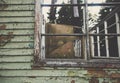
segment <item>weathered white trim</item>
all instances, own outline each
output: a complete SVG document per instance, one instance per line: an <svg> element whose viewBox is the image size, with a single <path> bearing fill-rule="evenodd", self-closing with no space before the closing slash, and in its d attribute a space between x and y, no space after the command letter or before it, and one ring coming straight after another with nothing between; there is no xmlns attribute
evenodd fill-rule
<svg viewBox="0 0 120 83"><path fill-rule="evenodd" d="M100 38L101 37L97 36L97 45L98 49L97 47L98 51L98 57L100 57ZM97 34L99 34L99 27L97 27Z"/></svg>
<svg viewBox="0 0 120 83"><path fill-rule="evenodd" d="M106 48L106 57L110 58L109 57L109 49L108 40L108 36L105 36L105 40ZM105 33L106 34L108 34L107 27L107 21L104 21Z"/></svg>
<svg viewBox="0 0 120 83"><path fill-rule="evenodd" d="M35 51L34 49L35 55L34 53L35 57L40 57L40 43L41 45L40 41L41 37L40 39L41 35L40 37L41 33L40 31L41 31L40 27L41 29L41 22L40 17L41 13L40 15L41 11L40 7L41 1L42 0L35 0L35 25L34 38L34 43Z"/></svg>
<svg viewBox="0 0 120 83"><path fill-rule="evenodd" d="M120 23L119 20L120 22L118 14L119 13L115 13L116 25L116 30L117 34L120 34ZM118 36L117 38L118 48L118 52L120 58L120 36Z"/></svg>

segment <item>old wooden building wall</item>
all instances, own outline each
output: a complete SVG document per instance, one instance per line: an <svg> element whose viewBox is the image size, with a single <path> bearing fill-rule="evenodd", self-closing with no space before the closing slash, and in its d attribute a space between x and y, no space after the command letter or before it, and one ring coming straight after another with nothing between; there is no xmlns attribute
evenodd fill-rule
<svg viewBox="0 0 120 83"><path fill-rule="evenodd" d="M120 69L118 68L111 69L109 68L78 68L65 68L61 67L55 68L46 67L40 68L32 68L34 57L34 29L35 19L34 21L35 15L35 11L34 13L35 7L35 1L33 0L0 0L0 83L120 83ZM107 65L110 66L112 65Z"/></svg>

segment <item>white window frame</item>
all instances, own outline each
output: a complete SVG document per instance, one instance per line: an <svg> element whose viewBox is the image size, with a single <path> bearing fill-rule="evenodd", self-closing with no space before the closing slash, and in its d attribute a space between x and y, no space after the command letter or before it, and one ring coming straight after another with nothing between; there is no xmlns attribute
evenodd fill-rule
<svg viewBox="0 0 120 83"><path fill-rule="evenodd" d="M89 6L96 5L94 4L88 4L87 5L87 0L85 0L86 3L81 5L85 5L85 12L84 10L85 15L83 16L84 18L84 25L85 33L87 34L83 34L85 41L86 42L84 46L85 46L84 53L85 54L84 59L78 59L80 60L72 59L61 59L63 60L59 59L54 59L48 60L50 59L45 59L45 55L43 54L42 56L41 53L41 29L43 21L41 11L41 0L35 0L35 32L34 39L35 37L35 42L34 47L35 45L34 56L34 64L35 62L34 66L37 66L35 65L40 66L62 66L66 67L64 66L68 67L66 66L75 67L75 66L79 67L77 66L81 67L79 66L86 67L99 67L101 66L95 63L99 62L97 63L102 64L102 68L103 66L103 62L107 62L106 61L106 58L105 61L101 60L103 61L99 60L99 58L95 59L91 59L95 57L94 56L91 58L90 54L89 41L89 36L94 36L94 34L89 34L88 31L90 31L88 27L88 17L87 13L88 11L87 7ZM96 4L97 5L109 5L107 4L98 4L100 3ZM118 21L116 21L117 27L119 27ZM116 63L120 62L119 58L116 62L118 62ZM108 63L112 62L109 59ZM99 42L99 37L97 38L98 40ZM107 67L105 63L104 65L106 67ZM119 40L120 38L118 38L118 42ZM98 54L99 56L101 55L99 54ZM117 14L116 17L117 19ZM48 4L47 6L49 6ZM58 5L59 7L59 4ZM120 44L119 45L120 47ZM114 64L113 65L114 67Z"/></svg>

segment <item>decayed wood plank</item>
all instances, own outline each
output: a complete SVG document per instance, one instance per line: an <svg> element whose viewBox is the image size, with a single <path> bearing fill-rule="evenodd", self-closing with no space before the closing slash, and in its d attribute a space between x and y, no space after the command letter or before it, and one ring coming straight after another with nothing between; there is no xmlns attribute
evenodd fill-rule
<svg viewBox="0 0 120 83"><path fill-rule="evenodd" d="M31 69L32 62L28 62L24 63L26 62L22 63L18 63L17 62L13 63L0 63L0 69L3 69L1 70L6 69L17 69L15 70L22 69Z"/></svg>
<svg viewBox="0 0 120 83"><path fill-rule="evenodd" d="M1 77L0 79L2 83L10 83L8 82L13 83L41 83L39 82L44 83L88 83L88 80L83 78L77 77L54 77L48 76L50 77L40 77L30 76L28 77L13 77L15 78L11 77Z"/></svg>
<svg viewBox="0 0 120 83"><path fill-rule="evenodd" d="M33 49L0 49L0 56L1 56L5 55L3 56L7 55L5 56L9 55L7 56L12 55L10 56L15 55L33 55L34 51L33 53Z"/></svg>
<svg viewBox="0 0 120 83"><path fill-rule="evenodd" d="M15 76L37 76L37 77L41 76L42 77L49 76L53 77L54 76L60 76L58 77L62 76L73 77L79 76L77 77L85 77L86 73L87 75L87 70L1 70L0 73L1 76L12 76L10 77Z"/></svg>
<svg viewBox="0 0 120 83"><path fill-rule="evenodd" d="M120 78L120 73L119 73L120 71L118 70L111 70L107 71L101 70L88 70L90 71L82 69L80 70L75 70L77 69L72 70L68 70L64 69L65 70L2 70L0 71L0 75L6 77L24 77L28 76L41 77L58 77L56 76L61 77L81 77L86 78L86 75L89 79L90 77L101 78Z"/></svg>
<svg viewBox="0 0 120 83"><path fill-rule="evenodd" d="M43 26L41 26L42 22L41 7L41 1L39 0L35 0L35 28L34 32L35 30L34 35L34 46L35 48L34 53L34 57L35 63L37 61L40 56L41 53L40 52L41 45L39 44L41 44L40 39L41 41L41 32L40 34L41 30L40 32L41 29L39 29Z"/></svg>
<svg viewBox="0 0 120 83"><path fill-rule="evenodd" d="M33 58L33 56L27 56L29 55L25 56L3 56L0 58L0 62L3 62L1 63L6 62L15 62L13 63L17 62L15 63L20 62L31 62Z"/></svg>
<svg viewBox="0 0 120 83"><path fill-rule="evenodd" d="M4 29L34 29L34 23L10 23L10 24L6 23L5 24L0 24L0 28L1 26L5 26L5 28L3 29L2 30L4 30ZM1 29L0 30L1 30Z"/></svg>
<svg viewBox="0 0 120 83"><path fill-rule="evenodd" d="M10 48L13 49L19 49L17 48L22 49L23 47L23 49L27 48L25 49L30 48L32 48L33 50L34 46L32 41L32 43L30 42L26 43L28 42L21 43L17 42L15 43L11 43L7 42L9 43L4 44L6 45L0 46L0 50L3 49L9 48L10 50ZM4 42L3 41L3 43L4 43Z"/></svg>
<svg viewBox="0 0 120 83"><path fill-rule="evenodd" d="M13 36L14 35L25 35L34 34L34 30L1 30L0 33L0 35L9 35L7 34L11 32Z"/></svg>
<svg viewBox="0 0 120 83"><path fill-rule="evenodd" d="M13 36L15 37L11 39L11 42L25 42L34 41L34 37L32 36Z"/></svg>
<svg viewBox="0 0 120 83"><path fill-rule="evenodd" d="M1 13L0 11L0 16L34 16L34 12L32 11L10 11L12 12L8 11L2 11Z"/></svg>
<svg viewBox="0 0 120 83"><path fill-rule="evenodd" d="M31 4L32 3L33 5L34 1L35 0L4 0L4 2L6 2L8 4Z"/></svg>
<svg viewBox="0 0 120 83"><path fill-rule="evenodd" d="M3 10L34 10L34 5L9 5L8 7ZM0 10L1 10L1 9L0 8Z"/></svg>
<svg viewBox="0 0 120 83"><path fill-rule="evenodd" d="M9 17L3 17L5 18L1 18L0 22L34 22L34 17L13 17L15 18L11 17L7 18Z"/></svg>

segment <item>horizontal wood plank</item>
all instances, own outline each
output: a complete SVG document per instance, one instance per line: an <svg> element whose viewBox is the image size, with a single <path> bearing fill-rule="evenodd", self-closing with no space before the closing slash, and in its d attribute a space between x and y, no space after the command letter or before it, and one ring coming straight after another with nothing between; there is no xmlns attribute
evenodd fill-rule
<svg viewBox="0 0 120 83"><path fill-rule="evenodd" d="M34 5L10 5L3 10L13 10L11 11L16 10L34 10L35 6L34 8ZM1 8L0 10L2 10Z"/></svg>
<svg viewBox="0 0 120 83"><path fill-rule="evenodd" d="M1 76L12 76L10 77L15 76L39 76L37 77L42 76L40 77L48 76L52 76L50 77L55 76L66 76L71 77L71 76L75 77L73 76L77 77L75 76L81 77L85 77L85 74L87 74L87 71L85 70L1 70L0 73Z"/></svg>
<svg viewBox="0 0 120 83"><path fill-rule="evenodd" d="M34 29L34 23L12 23L8 24L7 23L3 24L0 24L1 30L10 29Z"/></svg>
<svg viewBox="0 0 120 83"><path fill-rule="evenodd" d="M10 11L12 12L8 11L2 11L1 13L0 11L0 16L34 16L34 12L32 11Z"/></svg>
<svg viewBox="0 0 120 83"><path fill-rule="evenodd" d="M24 69L31 69L31 65L34 64L30 62L24 63L18 63L14 62L16 63L0 63L0 69L3 69L1 70L6 69L15 69L19 70Z"/></svg>
<svg viewBox="0 0 120 83"><path fill-rule="evenodd" d="M9 35L7 34L12 33L11 36L14 35L25 35L34 34L34 30L1 30L0 33L0 35Z"/></svg>
<svg viewBox="0 0 120 83"><path fill-rule="evenodd" d="M1 18L0 22L34 22L34 17L14 17L10 18L4 17L5 18Z"/></svg>
<svg viewBox="0 0 120 83"><path fill-rule="evenodd" d="M5 55L7 56L12 55L10 56L15 55L33 55L34 54L34 50L32 49L0 49L0 56L5 56Z"/></svg>
<svg viewBox="0 0 120 83"><path fill-rule="evenodd" d="M27 77L16 77L12 78L14 77L9 78L3 77L5 78L1 77L0 79L2 83L89 83L89 80L84 78L76 77L50 77L52 76L46 77L38 77L31 76Z"/></svg>
<svg viewBox="0 0 120 83"><path fill-rule="evenodd" d="M28 42L27 44L25 41L24 43L9 43L9 42L2 46L0 46L0 49L6 49L6 48L9 48L9 49L11 48L11 49L14 48L14 49L17 49L20 48L21 49L23 48L24 49L24 48L32 48L33 49L34 48L34 43L33 42L32 43L31 42L30 43ZM4 43L3 44L4 44Z"/></svg>
<svg viewBox="0 0 120 83"><path fill-rule="evenodd" d="M9 41L14 42L25 42L34 41L34 36L15 36Z"/></svg>
<svg viewBox="0 0 120 83"><path fill-rule="evenodd" d="M31 62L33 60L33 56L4 56L0 57L0 62L3 62L1 63L6 62L17 62L15 63L20 62Z"/></svg>
<svg viewBox="0 0 120 83"><path fill-rule="evenodd" d="M32 0L5 0L3 1L7 4L31 4L32 2L32 4L36 1Z"/></svg>

